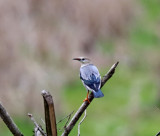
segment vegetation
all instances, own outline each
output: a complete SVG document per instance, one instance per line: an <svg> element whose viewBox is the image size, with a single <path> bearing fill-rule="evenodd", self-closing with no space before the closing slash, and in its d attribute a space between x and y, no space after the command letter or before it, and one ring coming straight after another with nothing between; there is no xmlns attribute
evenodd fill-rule
<svg viewBox="0 0 160 136"><path fill-rule="evenodd" d="M27 116L27 112L31 112L37 114L37 120L41 123L40 118L43 117L42 102L40 91L44 89L51 91L54 97L56 111L57 121L70 113L74 110L76 111L86 96L86 91L81 82L78 76L79 69L77 65L72 64L71 57L76 54L82 54L95 58L94 63L98 67L102 77L114 62L121 61L113 78L101 89L104 93L105 97L100 99L94 99L87 111L87 117L81 125L81 136L88 136L153 136L160 131L160 84L159 86L160 78L160 60L160 35L159 31L160 11L160 5L159 0L146 0L134 1L130 0L125 2L122 0L122 3L118 5L117 11L123 7L125 13L122 12L122 18L115 10L115 14L107 15L101 11L96 11L91 2L91 7L87 4L78 3L86 8L81 8L72 14L69 9L71 3L65 6L61 3L56 3L58 7L62 4L65 11L60 11L61 8L47 8L50 4L46 5L41 1L38 7L36 2L31 2L30 8L30 12L34 13L30 18L27 8L23 8L25 4L20 3L25 13L24 19L36 19L34 20L29 20L27 24L23 25L25 21L22 20L18 28L16 24L22 19L23 13L15 14L18 19L8 18L12 24L5 28L3 23L4 19L0 22L0 28L4 28L6 34L1 41L2 49L0 52L0 61L1 65L0 70L0 83L1 87L0 94L0 101L7 105L7 109L22 132L27 136L32 136L33 125ZM11 136L11 133L0 119L0 135L5 136ZM72 131L70 135L73 136L77 135L77 126ZM58 128L62 128L64 122L58 124ZM86 13L88 14L80 18L80 13ZM106 20L110 20L111 24L109 26L104 24L110 24ZM8 12L7 16L15 16ZM103 15L109 17L105 20ZM44 8L39 8L44 4ZM109 3L106 3L102 9ZM114 3L110 6L113 8ZM74 6L70 8L74 10ZM57 135L61 135L60 131ZM95 14L98 18L94 17ZM58 12L53 12L55 10Z"/></svg>

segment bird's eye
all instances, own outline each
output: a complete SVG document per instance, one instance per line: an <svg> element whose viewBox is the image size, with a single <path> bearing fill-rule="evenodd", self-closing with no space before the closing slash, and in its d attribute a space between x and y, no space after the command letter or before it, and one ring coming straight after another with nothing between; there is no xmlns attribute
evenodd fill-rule
<svg viewBox="0 0 160 136"><path fill-rule="evenodd" d="M86 59L82 58L82 62L83 61Z"/></svg>

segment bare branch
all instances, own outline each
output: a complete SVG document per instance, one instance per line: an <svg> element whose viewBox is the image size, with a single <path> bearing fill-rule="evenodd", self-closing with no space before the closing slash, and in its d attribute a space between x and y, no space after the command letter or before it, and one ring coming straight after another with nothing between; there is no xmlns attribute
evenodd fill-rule
<svg viewBox="0 0 160 136"><path fill-rule="evenodd" d="M64 130L66 127L71 117L74 112L73 110L71 113L59 121L58 120L57 124L62 122L63 120L67 118L67 120L65 124L62 128L58 129L60 131Z"/></svg>
<svg viewBox="0 0 160 136"><path fill-rule="evenodd" d="M71 116L74 112L73 110L71 113L62 119L57 122L57 124L62 122L64 119L69 118L69 120ZM67 121L68 121L68 120L67 119Z"/></svg>
<svg viewBox="0 0 160 136"><path fill-rule="evenodd" d="M85 110L85 114L81 121L79 122L78 127L78 136L80 136L80 126L82 122L83 122L87 115L86 111L88 110Z"/></svg>
<svg viewBox="0 0 160 136"><path fill-rule="evenodd" d="M35 136L39 135L42 134L40 135L47 136L45 133L35 120L33 116L31 115L33 114L28 113L28 115L33 122L35 126L34 132L35 130ZM37 134L38 132L39 134Z"/></svg>
<svg viewBox="0 0 160 136"><path fill-rule="evenodd" d="M49 92L48 92L44 90L43 89L42 94L44 101L45 117L47 136L57 136L56 120L55 115L54 105L52 97Z"/></svg>
<svg viewBox="0 0 160 136"><path fill-rule="evenodd" d="M61 135L63 136L67 136L73 128L74 127L76 123L79 119L87 107L88 107L90 103L88 103L88 101L86 101L83 103L82 104L75 114L66 128L63 134ZM103 78L102 77L101 84L101 89L107 81L111 78L114 73L117 66L118 66L119 62L118 62L114 64ZM90 93L89 97L89 101L91 102L94 98L94 97L93 93Z"/></svg>
<svg viewBox="0 0 160 136"><path fill-rule="evenodd" d="M107 81L111 78L114 73L117 66L118 66L119 62L118 62L114 64L107 73L108 74L105 74L101 81L101 89Z"/></svg>
<svg viewBox="0 0 160 136"><path fill-rule="evenodd" d="M4 122L7 126L14 136L23 136L23 135L19 130L15 123L14 123L12 119L1 103L0 101L0 117L2 118Z"/></svg>

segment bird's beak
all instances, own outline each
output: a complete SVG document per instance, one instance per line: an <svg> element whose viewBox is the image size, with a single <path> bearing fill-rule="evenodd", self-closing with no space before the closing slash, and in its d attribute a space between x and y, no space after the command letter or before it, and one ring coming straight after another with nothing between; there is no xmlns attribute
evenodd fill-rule
<svg viewBox="0 0 160 136"><path fill-rule="evenodd" d="M73 60L77 60L80 61L82 59L78 58L73 58Z"/></svg>

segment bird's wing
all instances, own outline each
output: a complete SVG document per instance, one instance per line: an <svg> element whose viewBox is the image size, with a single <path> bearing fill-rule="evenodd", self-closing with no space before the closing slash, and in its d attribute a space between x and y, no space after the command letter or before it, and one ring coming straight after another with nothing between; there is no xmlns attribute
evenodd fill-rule
<svg viewBox="0 0 160 136"><path fill-rule="evenodd" d="M91 90L98 91L99 88L100 90L101 80L100 75L98 70L97 67L92 64L89 64L89 65L81 67L80 70L80 78L86 86L88 86Z"/></svg>

